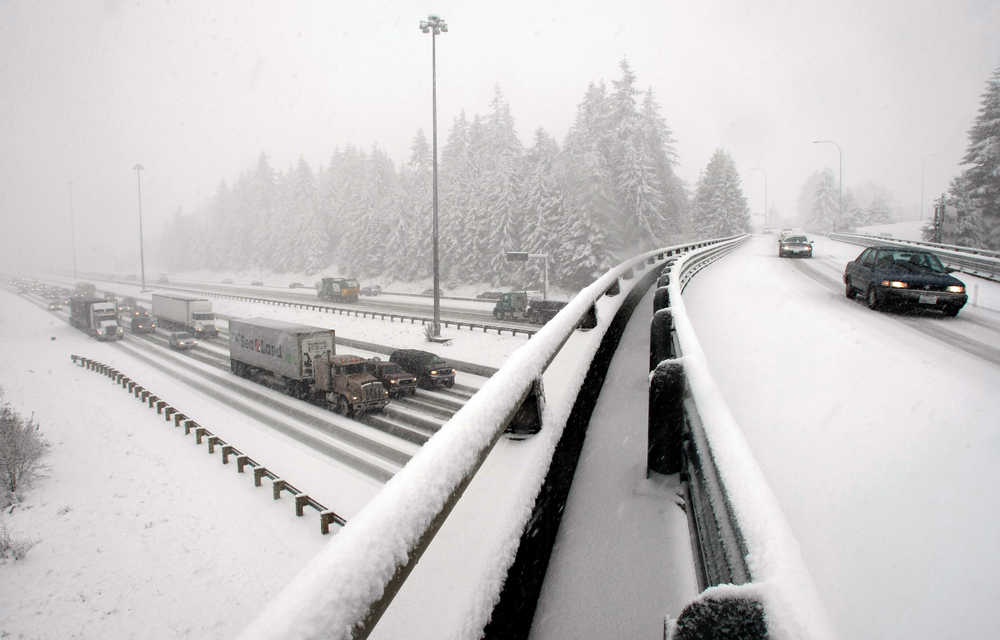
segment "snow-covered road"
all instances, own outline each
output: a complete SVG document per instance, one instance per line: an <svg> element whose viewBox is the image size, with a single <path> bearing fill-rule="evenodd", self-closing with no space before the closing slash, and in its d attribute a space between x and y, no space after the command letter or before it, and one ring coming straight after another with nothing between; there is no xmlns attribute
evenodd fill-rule
<svg viewBox="0 0 1000 640"><path fill-rule="evenodd" d="M1000 395L1000 313L988 309L1000 301L1000 285L961 275L980 306L967 306L957 318L875 311L845 298L841 276L844 266L861 248L816 238L816 257L811 260L778 259L774 237L760 235L729 257L700 273L684 293L688 311L717 381L782 506L841 638L989 637L993 632L992 609L998 595L995 578L1000 569L1000 520L991 486L1000 467Z"/></svg>

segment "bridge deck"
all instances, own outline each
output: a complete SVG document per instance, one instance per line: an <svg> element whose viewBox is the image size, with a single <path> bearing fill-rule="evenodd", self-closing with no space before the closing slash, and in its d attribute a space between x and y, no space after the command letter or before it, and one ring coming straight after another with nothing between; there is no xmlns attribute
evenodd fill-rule
<svg viewBox="0 0 1000 640"><path fill-rule="evenodd" d="M677 502L678 476L646 477L648 353L652 292L640 302L624 333L591 420L533 622L531 638L538 640L573 638L663 638L664 617L676 617L684 605L698 595L686 515Z"/></svg>

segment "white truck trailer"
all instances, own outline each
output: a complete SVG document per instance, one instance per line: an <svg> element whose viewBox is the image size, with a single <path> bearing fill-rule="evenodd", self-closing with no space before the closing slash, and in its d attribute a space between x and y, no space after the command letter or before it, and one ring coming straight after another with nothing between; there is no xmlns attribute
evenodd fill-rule
<svg viewBox="0 0 1000 640"><path fill-rule="evenodd" d="M302 398L309 397L315 377L314 366L325 359L326 354L335 354L335 330L327 329L264 318L234 319L229 320L231 370L237 375L283 389L291 395Z"/></svg>
<svg viewBox="0 0 1000 640"><path fill-rule="evenodd" d="M184 329L193 333L196 338L209 337L214 337L218 335L211 303L208 299L180 294L174 294L152 293L152 313L161 327L166 328Z"/></svg>

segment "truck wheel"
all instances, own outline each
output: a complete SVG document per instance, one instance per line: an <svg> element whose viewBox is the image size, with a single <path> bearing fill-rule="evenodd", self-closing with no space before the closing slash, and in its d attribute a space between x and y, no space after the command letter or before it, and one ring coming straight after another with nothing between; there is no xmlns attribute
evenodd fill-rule
<svg viewBox="0 0 1000 640"><path fill-rule="evenodd" d="M348 404L346 400L343 396L338 396L335 407L335 412L342 415L348 415L349 409Z"/></svg>

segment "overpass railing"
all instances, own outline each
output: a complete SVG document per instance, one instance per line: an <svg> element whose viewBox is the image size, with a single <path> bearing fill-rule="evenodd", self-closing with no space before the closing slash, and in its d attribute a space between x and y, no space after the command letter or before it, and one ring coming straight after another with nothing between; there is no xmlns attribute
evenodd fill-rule
<svg viewBox="0 0 1000 640"><path fill-rule="evenodd" d="M506 361L484 386L442 427L364 509L349 522L311 564L288 585L243 632L242 638L367 638L504 431L530 433L541 428L543 397L541 376L573 335L580 331L603 335L624 297L621 283L652 283L648 277L636 278L637 274L657 270L684 252L711 247L732 239L728 238L678 245L641 254L610 270L582 291ZM588 341L590 351L576 354L585 369L599 346L600 339ZM524 521L515 524L511 543L515 545L528 522L529 513L524 513Z"/></svg>
<svg viewBox="0 0 1000 640"><path fill-rule="evenodd" d="M740 429L710 373L704 353L688 317L681 292L695 274L736 246L739 240L688 252L666 266L658 281L651 324L648 471L669 474L680 473L686 487L686 504L702 593L669 626L674 640L714 637L752 640L806 638L813 640L833 638L831 628L796 541Z"/></svg>
<svg viewBox="0 0 1000 640"><path fill-rule="evenodd" d="M948 267L987 279L1000 282L1000 252L961 246L915 241L907 241L891 238L867 235L846 233L832 233L828 235L832 239L861 246L871 246L882 245L906 247L919 247L933 250Z"/></svg>

